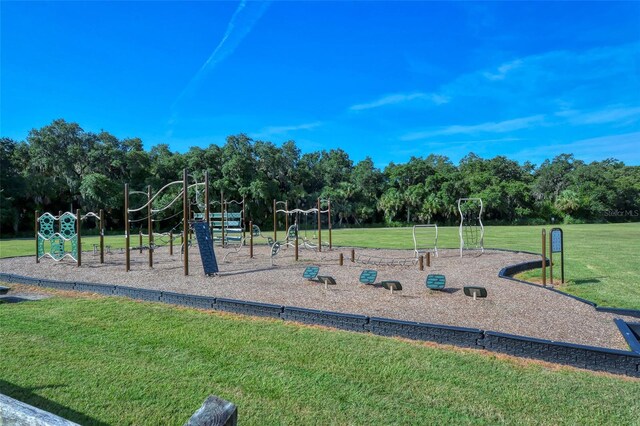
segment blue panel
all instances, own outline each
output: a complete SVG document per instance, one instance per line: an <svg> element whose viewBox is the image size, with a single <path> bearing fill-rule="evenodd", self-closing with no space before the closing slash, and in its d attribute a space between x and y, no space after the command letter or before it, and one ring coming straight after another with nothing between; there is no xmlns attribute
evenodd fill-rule
<svg viewBox="0 0 640 426"><path fill-rule="evenodd" d="M429 289L436 290L440 290L444 288L445 287L446 279L444 275L434 274L429 274L427 277L426 281L426 285Z"/></svg>
<svg viewBox="0 0 640 426"><path fill-rule="evenodd" d="M303 278L305 278L311 280L315 278L319 272L319 267L317 266L307 266L303 273Z"/></svg>
<svg viewBox="0 0 640 426"><path fill-rule="evenodd" d="M373 284L375 281L377 277L377 271L373 270L363 270L361 274L359 280L361 283L366 284Z"/></svg>
<svg viewBox="0 0 640 426"><path fill-rule="evenodd" d="M213 241L206 222L197 222L193 224L198 244L201 258L205 274L208 275L214 274L219 272L219 270L213 246Z"/></svg>

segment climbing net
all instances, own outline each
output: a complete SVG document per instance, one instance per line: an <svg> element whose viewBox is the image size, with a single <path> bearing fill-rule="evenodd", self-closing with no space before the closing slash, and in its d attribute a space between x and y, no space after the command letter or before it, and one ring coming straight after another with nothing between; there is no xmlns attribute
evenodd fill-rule
<svg viewBox="0 0 640 426"><path fill-rule="evenodd" d="M458 200L458 210L460 214L459 237L460 235L460 256L462 257L464 249L480 249L483 254L484 250L484 227L482 223L483 203L481 198L462 198Z"/></svg>

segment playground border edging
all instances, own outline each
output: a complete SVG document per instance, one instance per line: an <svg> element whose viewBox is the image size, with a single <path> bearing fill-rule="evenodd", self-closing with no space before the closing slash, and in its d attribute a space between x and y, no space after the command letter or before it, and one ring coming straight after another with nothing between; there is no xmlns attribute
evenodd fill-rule
<svg viewBox="0 0 640 426"><path fill-rule="evenodd" d="M499 271L498 276L501 278L520 283L540 288L557 293L594 307L596 311L612 313L640 318L640 310L629 309L625 308L599 307L596 303L565 292L549 286L543 286L522 280L513 277L513 275L529 270L542 268L542 260L538 260L536 261L530 261L504 267ZM549 265L549 259L546 259L547 265Z"/></svg>
<svg viewBox="0 0 640 426"><path fill-rule="evenodd" d="M225 299L120 286L113 286L113 295L128 297L133 299L232 312L252 316L267 316L295 322L387 336L405 337L414 340L427 341L509 354L520 357L535 359L597 371L640 377L640 354L635 352L558 342L477 329L405 321L367 316L276 305L229 299ZM0 280L16 283L46 287L62 288L66 290L89 291L89 285L94 285L103 290L111 285L92 283L80 283L38 279L10 274L1 274Z"/></svg>

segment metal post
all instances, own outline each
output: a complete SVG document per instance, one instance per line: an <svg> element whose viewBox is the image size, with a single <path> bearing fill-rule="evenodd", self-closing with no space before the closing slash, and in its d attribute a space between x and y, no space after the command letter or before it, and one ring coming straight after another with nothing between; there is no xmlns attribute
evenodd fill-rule
<svg viewBox="0 0 640 426"><path fill-rule="evenodd" d="M253 222L251 221L249 221L250 237L250 246L249 248L250 258L253 258Z"/></svg>
<svg viewBox="0 0 640 426"><path fill-rule="evenodd" d="M424 270L424 259L423 255L420 255L419 258L419 270L422 271Z"/></svg>
<svg viewBox="0 0 640 426"><path fill-rule="evenodd" d="M183 168L183 237L182 235L183 243L183 254L184 274L185 276L189 275L189 260L188 251L189 253L188 241L189 223L188 225L189 214L188 210L189 206L188 202L189 200L188 195L187 174L187 170Z"/></svg>
<svg viewBox="0 0 640 426"><path fill-rule="evenodd" d="M140 226L139 231L139 252L142 253L143 239L142 233L142 229Z"/></svg>
<svg viewBox="0 0 640 426"><path fill-rule="evenodd" d="M429 267L431 266L431 254L432 253L428 252L426 254L426 266Z"/></svg>
<svg viewBox="0 0 640 426"><path fill-rule="evenodd" d="M289 236L289 232L288 213L285 213L285 224L286 240L288 243ZM285 201L285 211L289 212L288 211L288 201Z"/></svg>
<svg viewBox="0 0 640 426"><path fill-rule="evenodd" d="M80 209L76 209L76 216L77 238L77 266L80 267L82 262L81 257L82 253L81 236L81 213Z"/></svg>
<svg viewBox="0 0 640 426"><path fill-rule="evenodd" d="M170 231L169 234L170 241L169 244L169 253L172 257L173 253L173 231Z"/></svg>
<svg viewBox="0 0 640 426"><path fill-rule="evenodd" d="M542 249L543 257L542 262L543 262L542 266L543 280L543 286L546 286L547 282L547 255L546 236L547 232L545 228L542 231Z"/></svg>
<svg viewBox="0 0 640 426"><path fill-rule="evenodd" d="M225 248L225 211L224 194L222 190L221 191L221 246Z"/></svg>
<svg viewBox="0 0 640 426"><path fill-rule="evenodd" d="M104 213L103 208L99 210L100 234L99 238L100 250L100 263L103 264L104 262Z"/></svg>
<svg viewBox="0 0 640 426"><path fill-rule="evenodd" d="M549 250L550 248L549 255L549 266L550 284L552 285L554 284L553 267L553 247L552 240L553 228L549 234Z"/></svg>
<svg viewBox="0 0 640 426"><path fill-rule="evenodd" d="M35 250L36 256L36 263L39 263L39 251L38 253L39 247L39 223L38 218L39 220L39 212L37 209L35 212L35 234L36 252Z"/></svg>
<svg viewBox="0 0 640 426"><path fill-rule="evenodd" d="M561 284L564 284L565 282L564 262L564 248L563 233L561 233L562 242L561 259Z"/></svg>
<svg viewBox="0 0 640 426"><path fill-rule="evenodd" d="M342 266L343 266L344 262L344 257L343 253L340 253L339 256L339 265Z"/></svg>
<svg viewBox="0 0 640 426"><path fill-rule="evenodd" d="M242 240L242 246L246 245L245 244L246 238L246 221L245 202L245 198L243 195L242 200L241 221L241 227L243 231Z"/></svg>
<svg viewBox="0 0 640 426"><path fill-rule="evenodd" d="M352 263L355 262L355 249L351 249L351 261Z"/></svg>
<svg viewBox="0 0 640 426"><path fill-rule="evenodd" d="M321 209L320 198L318 198L317 201L317 207L318 213L317 211L318 223L318 252L322 252L321 228L321 212L320 214Z"/></svg>
<svg viewBox="0 0 640 426"><path fill-rule="evenodd" d="M207 229L211 233L210 218L210 214L209 191L209 178L208 171L204 171L205 189L204 199L205 205L205 212L204 212L206 220L207 225Z"/></svg>
<svg viewBox="0 0 640 426"><path fill-rule="evenodd" d="M126 272L130 271L130 234L129 211L129 188L128 183L125 183L125 192L124 196L125 202L124 210L125 214L125 267Z"/></svg>
<svg viewBox="0 0 640 426"><path fill-rule="evenodd" d="M299 255L299 245L298 230L296 226L295 235L295 260L298 261Z"/></svg>
<svg viewBox="0 0 640 426"><path fill-rule="evenodd" d="M148 206L147 210L148 216L148 245L149 243L148 257L149 267L153 269L153 240L154 242L153 233L152 207L151 196L151 187L149 184L147 193L148 197Z"/></svg>
<svg viewBox="0 0 640 426"><path fill-rule="evenodd" d="M277 227L276 208L276 201L277 200L273 199L273 227L274 241L277 241Z"/></svg>
<svg viewBox="0 0 640 426"><path fill-rule="evenodd" d="M330 197L328 200L328 222L329 242L329 250L332 250L332 234L331 215L331 206Z"/></svg>

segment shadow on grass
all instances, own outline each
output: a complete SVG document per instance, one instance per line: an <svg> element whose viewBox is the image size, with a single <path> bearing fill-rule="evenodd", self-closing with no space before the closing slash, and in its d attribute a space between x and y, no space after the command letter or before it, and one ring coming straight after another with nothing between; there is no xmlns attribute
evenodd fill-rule
<svg viewBox="0 0 640 426"><path fill-rule="evenodd" d="M577 279L571 280L571 284L576 285L592 284L596 284L601 283L601 278L607 278L605 277L590 277L592 278Z"/></svg>
<svg viewBox="0 0 640 426"><path fill-rule="evenodd" d="M40 389L53 389L66 387L66 385L60 384L55 384L26 388L18 386L0 379L0 393L22 402L33 406L64 418L70 421L85 425L108 426L108 424L97 420L83 413L78 412L70 408L33 393Z"/></svg>

